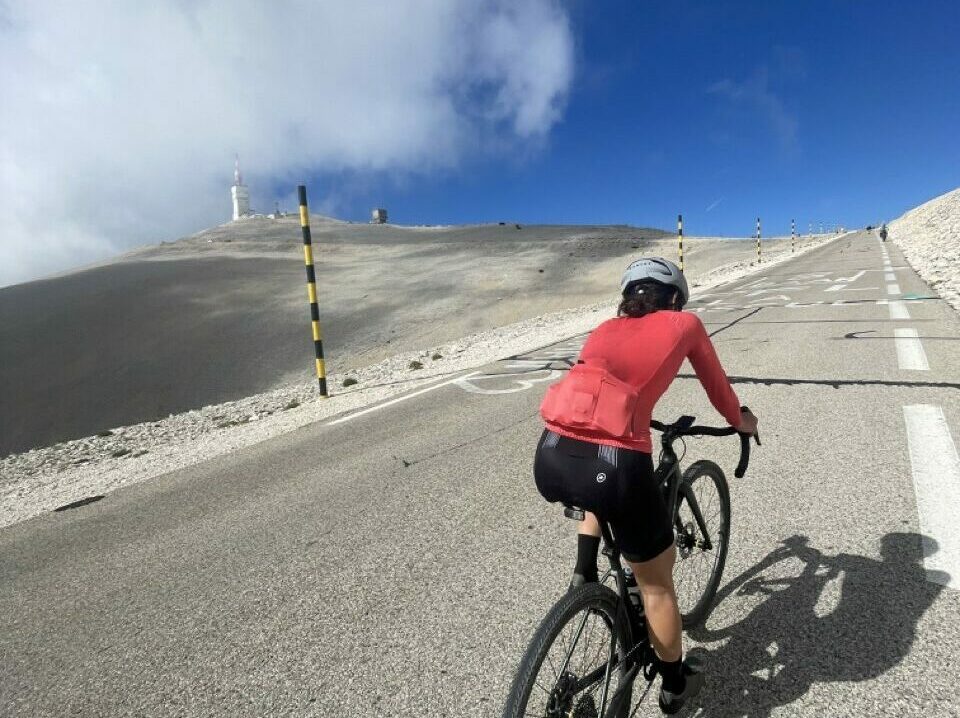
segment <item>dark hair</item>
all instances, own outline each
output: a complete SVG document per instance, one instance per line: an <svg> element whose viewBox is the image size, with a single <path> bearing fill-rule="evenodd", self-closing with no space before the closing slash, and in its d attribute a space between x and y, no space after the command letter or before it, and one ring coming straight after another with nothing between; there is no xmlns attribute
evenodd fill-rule
<svg viewBox="0 0 960 718"><path fill-rule="evenodd" d="M617 316L626 316L632 318L639 318L658 310L678 308L674 306L674 296L678 289L650 280L641 280L628 287L628 294L622 300L618 307Z"/></svg>

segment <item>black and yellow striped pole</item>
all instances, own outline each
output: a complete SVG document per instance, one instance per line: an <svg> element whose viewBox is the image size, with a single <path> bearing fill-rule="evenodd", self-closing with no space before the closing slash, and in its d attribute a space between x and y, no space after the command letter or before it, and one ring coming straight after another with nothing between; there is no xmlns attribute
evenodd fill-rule
<svg viewBox="0 0 960 718"><path fill-rule="evenodd" d="M315 352L315 360L320 396L327 399L328 395L318 306L315 275L306 191L306 186L298 186L300 220L302 230L307 281L308 295L310 306L311 321Z"/></svg>
<svg viewBox="0 0 960 718"><path fill-rule="evenodd" d="M756 227L756 241L757 259L757 263L760 264L762 260L761 255L761 226L760 217L758 217Z"/></svg>
<svg viewBox="0 0 960 718"><path fill-rule="evenodd" d="M795 226L795 220L791 219L791 252L793 253L795 250L795 239L796 235Z"/></svg>
<svg viewBox="0 0 960 718"><path fill-rule="evenodd" d="M680 271L684 273L683 237L683 225L682 214L678 214L678 242L679 264Z"/></svg>

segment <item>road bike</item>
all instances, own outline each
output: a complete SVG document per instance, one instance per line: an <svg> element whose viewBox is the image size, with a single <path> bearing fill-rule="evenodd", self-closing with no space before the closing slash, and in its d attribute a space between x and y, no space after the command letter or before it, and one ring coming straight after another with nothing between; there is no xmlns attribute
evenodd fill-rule
<svg viewBox="0 0 960 718"><path fill-rule="evenodd" d="M587 583L567 592L548 612L536 630L515 674L503 713L504 718L535 716L542 718L628 718L631 714L632 688L641 673L648 684L636 704L642 703L656 675L656 657L648 637L646 620L632 574L624 563L609 524L598 516L609 568L599 582ZM720 582L728 547L730 520L729 488L723 471L714 461L698 460L682 473L673 443L687 436L726 436L739 433L734 429L694 425L695 417L683 416L671 425L651 421L651 427L661 432L662 451L654 477L663 492L674 528L677 556L674 577L684 628L696 626L706 618ZM740 433L741 457L734 473L740 479L749 465L750 436ZM564 505L564 516L581 521L585 514L580 507ZM606 584L613 578L616 592Z"/></svg>

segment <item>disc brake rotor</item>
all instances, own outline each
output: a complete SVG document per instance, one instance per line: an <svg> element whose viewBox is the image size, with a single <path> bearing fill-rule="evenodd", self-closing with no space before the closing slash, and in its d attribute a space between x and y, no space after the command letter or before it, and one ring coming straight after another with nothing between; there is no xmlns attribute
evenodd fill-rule
<svg viewBox="0 0 960 718"><path fill-rule="evenodd" d="M695 524L691 521L683 525L682 530L678 535L677 540L677 547L680 557L684 559L690 556L696 546L695 529Z"/></svg>

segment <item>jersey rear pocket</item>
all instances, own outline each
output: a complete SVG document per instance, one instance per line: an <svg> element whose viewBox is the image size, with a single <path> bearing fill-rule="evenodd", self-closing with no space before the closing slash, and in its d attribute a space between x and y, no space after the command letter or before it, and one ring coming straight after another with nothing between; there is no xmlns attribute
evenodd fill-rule
<svg viewBox="0 0 960 718"><path fill-rule="evenodd" d="M618 379L604 368L579 364L574 366L565 378L548 388L541 406L541 416L547 421L572 429L584 429L602 432L615 437L632 437L633 418L638 400L638 394L631 385Z"/></svg>
<svg viewBox="0 0 960 718"><path fill-rule="evenodd" d="M612 436L625 437L632 436L632 424L638 398L637 393L627 384L608 374L601 379L595 410L595 423L598 428Z"/></svg>

